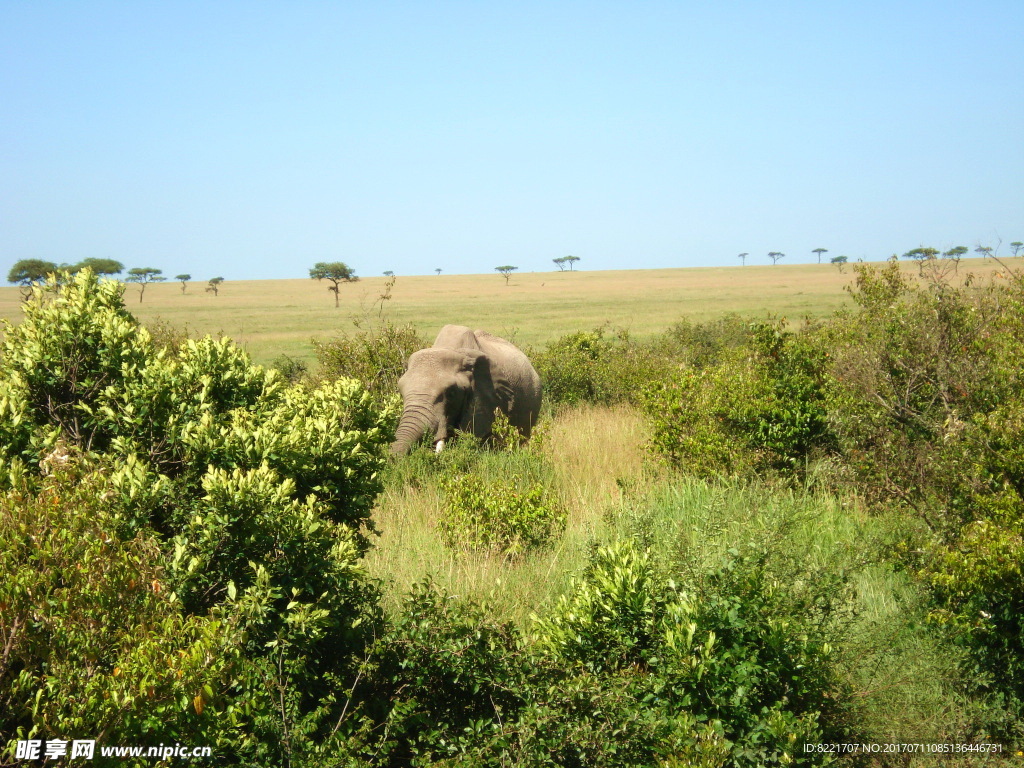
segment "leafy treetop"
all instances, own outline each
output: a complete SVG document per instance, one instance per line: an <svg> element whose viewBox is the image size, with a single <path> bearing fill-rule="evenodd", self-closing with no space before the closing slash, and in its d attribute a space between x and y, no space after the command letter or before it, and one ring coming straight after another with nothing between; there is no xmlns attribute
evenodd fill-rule
<svg viewBox="0 0 1024 768"><path fill-rule="evenodd" d="M97 276L108 276L118 274L124 271L124 265L120 262L113 259L103 258L86 258L71 268L70 271L77 272L87 268L92 270Z"/></svg>
<svg viewBox="0 0 1024 768"><path fill-rule="evenodd" d="M57 271L58 267L54 262L37 259L27 259L16 262L9 271L7 281L14 284L26 286L45 281L47 274Z"/></svg>

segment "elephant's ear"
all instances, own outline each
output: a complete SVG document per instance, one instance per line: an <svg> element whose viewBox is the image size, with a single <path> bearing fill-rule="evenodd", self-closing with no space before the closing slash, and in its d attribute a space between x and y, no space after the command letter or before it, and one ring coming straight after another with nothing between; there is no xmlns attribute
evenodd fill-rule
<svg viewBox="0 0 1024 768"><path fill-rule="evenodd" d="M463 356L461 369L466 372L471 374L475 380L481 377L488 379L490 378L490 361L487 355L479 350L465 349L458 350Z"/></svg>
<svg viewBox="0 0 1024 768"><path fill-rule="evenodd" d="M473 385L473 393L477 410L483 409L491 414L498 403L495 383L492 370L491 357L481 352L474 355L472 371Z"/></svg>
<svg viewBox="0 0 1024 768"><path fill-rule="evenodd" d="M472 394L474 399L478 404L482 403L489 407L493 407L494 395L494 384L492 376L490 357L482 351L467 349L462 349L458 351L463 354L461 370L470 375Z"/></svg>

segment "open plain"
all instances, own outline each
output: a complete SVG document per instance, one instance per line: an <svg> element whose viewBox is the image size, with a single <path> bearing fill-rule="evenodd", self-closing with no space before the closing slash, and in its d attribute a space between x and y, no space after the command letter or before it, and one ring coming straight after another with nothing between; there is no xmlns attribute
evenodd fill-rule
<svg viewBox="0 0 1024 768"><path fill-rule="evenodd" d="M149 284L140 303L137 285L127 285L125 299L128 309L146 324L162 322L194 334L223 334L244 345L256 363L267 364L282 353L310 365L315 361L312 339L328 339L382 315L397 325L411 324L427 339L447 322L479 327L527 345L543 345L567 333L608 324L641 339L659 333L681 319L705 321L731 313L752 317L773 315L795 321L825 315L850 302L845 288L855 279L852 264L841 272L832 264L781 264L651 270L536 272L513 274L508 284L499 274L397 276L389 290L387 277L367 277L340 287L340 305L336 308L327 284L305 279L224 282L218 295L206 291L204 281L189 282L184 293L178 281ZM0 288L0 319L20 320L19 288ZM983 280L1000 268L993 260L972 259L960 263L959 277L971 273ZM900 265L909 274L917 273L917 265L906 261Z"/></svg>

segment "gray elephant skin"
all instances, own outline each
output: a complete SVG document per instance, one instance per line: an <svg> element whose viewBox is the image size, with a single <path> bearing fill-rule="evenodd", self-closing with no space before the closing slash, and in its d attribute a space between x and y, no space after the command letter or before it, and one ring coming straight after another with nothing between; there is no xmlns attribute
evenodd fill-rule
<svg viewBox="0 0 1024 768"><path fill-rule="evenodd" d="M440 451L457 430L485 439L490 436L496 409L504 413L525 439L529 437L540 409L542 394L540 378L525 354L510 342L486 332L456 325L445 325L432 346L413 353L398 384L404 403L403 413L391 449L393 454L404 454L425 435L430 434L436 451Z"/></svg>

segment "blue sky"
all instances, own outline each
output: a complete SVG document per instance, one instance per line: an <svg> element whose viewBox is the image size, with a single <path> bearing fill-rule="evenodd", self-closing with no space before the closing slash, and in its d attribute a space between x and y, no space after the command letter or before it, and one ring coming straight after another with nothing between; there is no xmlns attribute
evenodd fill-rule
<svg viewBox="0 0 1024 768"><path fill-rule="evenodd" d="M813 261L816 246L855 258L878 259L922 245L945 248L1024 240L1024 2L951 2L512 2L61 2L8 0L0 7L0 270L25 257L70 262L97 256L207 279L304 278L315 261L346 261L359 275L484 272L508 263L526 271L554 269L552 258L576 254L581 270L738 265L737 253L749 252L748 264L768 263L767 251L786 252L784 263Z"/></svg>

